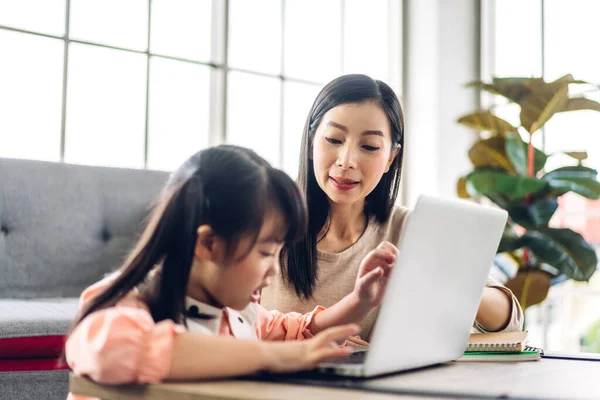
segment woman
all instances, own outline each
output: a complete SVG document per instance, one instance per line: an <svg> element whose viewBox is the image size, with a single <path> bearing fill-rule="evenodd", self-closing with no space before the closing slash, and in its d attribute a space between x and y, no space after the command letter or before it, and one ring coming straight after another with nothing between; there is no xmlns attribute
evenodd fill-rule
<svg viewBox="0 0 600 400"><path fill-rule="evenodd" d="M299 243L287 245L281 253L282 275L272 286L263 290L261 302L266 308L287 311L308 312L317 304L328 306L337 302L353 290L359 266L368 253L382 244L397 243L408 213L407 209L395 205L401 176L404 138L404 121L402 108L392 89L383 82L364 75L346 75L337 78L324 87L314 102L306 122L303 135L298 182L307 200L309 215L308 233ZM523 314L518 302L510 290L489 278L474 324L475 330L480 332L522 330ZM378 312L375 308L361 324L361 335L368 340Z"/></svg>

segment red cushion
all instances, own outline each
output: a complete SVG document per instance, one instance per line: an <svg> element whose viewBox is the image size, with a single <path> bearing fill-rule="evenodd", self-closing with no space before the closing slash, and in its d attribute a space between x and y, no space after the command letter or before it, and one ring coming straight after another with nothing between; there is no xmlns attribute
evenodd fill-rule
<svg viewBox="0 0 600 400"><path fill-rule="evenodd" d="M20 359L33 358L37 359L42 358L57 358L62 354L66 337L62 336L44 336L28 337L6 338L0 339L0 359Z"/></svg>
<svg viewBox="0 0 600 400"><path fill-rule="evenodd" d="M38 359L0 359L0 372L11 372L34 371L63 370L68 369L68 365L59 364L58 358L42 358Z"/></svg>

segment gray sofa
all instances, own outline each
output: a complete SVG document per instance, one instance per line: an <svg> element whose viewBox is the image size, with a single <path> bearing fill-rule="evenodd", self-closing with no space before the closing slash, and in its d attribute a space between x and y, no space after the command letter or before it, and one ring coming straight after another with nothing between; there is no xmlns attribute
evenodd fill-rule
<svg viewBox="0 0 600 400"><path fill-rule="evenodd" d="M55 364L57 350L39 349L31 344L43 343L45 338L62 338L67 332L77 309L77 297L86 286L98 280L117 267L135 240L153 200L167 179L167 174L163 172L82 166L56 163L0 158L0 372L0 399L65 399L68 387L68 371L44 367Z"/></svg>

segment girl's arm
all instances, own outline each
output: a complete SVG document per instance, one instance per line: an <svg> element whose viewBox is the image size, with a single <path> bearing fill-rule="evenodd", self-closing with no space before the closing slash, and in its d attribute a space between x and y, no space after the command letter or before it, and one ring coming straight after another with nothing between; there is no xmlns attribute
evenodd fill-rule
<svg viewBox="0 0 600 400"><path fill-rule="evenodd" d="M349 354L349 349L332 346L333 342L354 334L358 331L358 327L352 325L334 328L323 332L312 339L300 342L262 343L258 341L238 340L232 337L218 337L196 333L189 333L168 319L155 324L147 309L119 306L98 311L89 315L74 330L67 341L65 351L68 364L76 374L87 376L100 383L111 384L157 382L170 378L174 379L227 377L259 371L264 369L277 372L310 369L320 362Z"/></svg>
<svg viewBox="0 0 600 400"><path fill-rule="evenodd" d="M340 301L329 308L317 314L313 317L309 328L312 333L317 333L329 327L349 323L360 324L370 311L381 304L385 291L387 280L395 262L398 249L388 241L384 241L375 249L369 252L361 262L354 290Z"/></svg>
<svg viewBox="0 0 600 400"><path fill-rule="evenodd" d="M227 377L247 374L263 370L274 372L292 372L302 370L311 369L321 362L346 356L351 352L351 348L335 346L334 343L357 333L358 327L354 325L348 325L328 329L310 340L281 342L252 340L239 340L232 337L223 337L202 335L193 333L178 335L174 342L171 365L167 379L183 379Z"/></svg>
<svg viewBox="0 0 600 400"><path fill-rule="evenodd" d="M327 309L318 306L311 312L303 315L295 312L283 313L276 310L268 311L260 306L255 328L260 338L273 341L282 340L296 340L310 338L315 334L332 327L347 324L360 324L370 311L381 303L389 273L395 262L397 248L389 242L383 242L374 250L367 254L361 263L354 290L340 301Z"/></svg>

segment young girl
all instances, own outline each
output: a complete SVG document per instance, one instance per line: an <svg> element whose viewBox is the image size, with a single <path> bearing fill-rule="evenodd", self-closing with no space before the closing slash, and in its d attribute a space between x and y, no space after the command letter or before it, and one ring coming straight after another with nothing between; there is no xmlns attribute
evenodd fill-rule
<svg viewBox="0 0 600 400"><path fill-rule="evenodd" d="M278 273L278 257L284 242L295 240L303 235L306 227L306 208L296 184L284 173L274 168L251 151L233 146L220 146L201 151L193 156L173 174L138 243L119 271L85 290L81 296L82 306L65 347L66 361L75 373L87 376L100 383L158 382L167 379L189 379L233 376L263 370L278 372L310 369L320 362L349 354L349 348L336 345L357 332L357 326L371 309L380 303L387 275L394 262L395 254L383 246L364 262L358 275L354 291L328 310L318 306L308 314L269 312L256 303L260 292Z"/></svg>
<svg viewBox="0 0 600 400"><path fill-rule="evenodd" d="M398 242L409 211L395 204L401 177L404 145L404 122L402 106L391 88L383 82L364 75L353 74L338 77L325 86L317 97L309 113L303 133L298 183L307 201L309 222L305 236L299 242L286 244L282 252L283 276L274 280L273 285L263 291L261 302L267 309L290 310L303 312L318 304L326 307L338 301L353 290L356 274L366 256L382 242L391 247ZM518 302L510 290L490 278L487 283L473 327L474 332L522 330L523 314ZM361 336L369 340L378 312L377 308L361 322ZM444 305L444 299L439 297L440 307ZM405 321L411 327L414 321Z"/></svg>

